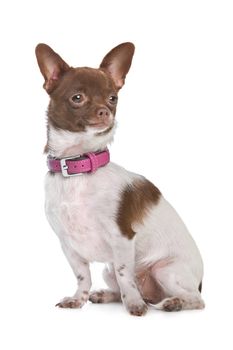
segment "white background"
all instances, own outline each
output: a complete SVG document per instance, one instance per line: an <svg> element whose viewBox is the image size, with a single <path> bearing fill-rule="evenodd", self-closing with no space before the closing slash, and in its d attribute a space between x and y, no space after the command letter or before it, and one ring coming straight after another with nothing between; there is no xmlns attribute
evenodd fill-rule
<svg viewBox="0 0 233 350"><path fill-rule="evenodd" d="M232 223L233 173L232 161L233 73L233 20L232 2L223 0L169 1L86 1L30 1L1 1L0 17L1 49L0 59L1 154L0 158L1 190L1 232L0 237L1 349L118 349L122 348L141 349L204 349L211 348L232 349L232 296L233 292L232 273L232 245L233 227ZM75 292L76 283L70 268L60 249L58 240L46 222L43 209L44 198L43 181L46 170L45 157L42 153L46 139L45 114L48 98L42 87L43 80L39 72L34 55L34 48L39 41L49 44L71 65L97 67L105 54L114 46L125 41L133 41L136 46L134 61L125 86L120 93L118 112L118 128L114 144L111 148L112 160L136 172L143 174L156 184L181 215L196 241L202 253L205 265L205 277L203 283L203 294L206 304L205 311L191 311L169 314L151 309L145 318L130 317L121 305L87 305L81 310L61 310L53 306L61 298ZM93 265L93 287L104 286L101 277L102 266Z"/></svg>

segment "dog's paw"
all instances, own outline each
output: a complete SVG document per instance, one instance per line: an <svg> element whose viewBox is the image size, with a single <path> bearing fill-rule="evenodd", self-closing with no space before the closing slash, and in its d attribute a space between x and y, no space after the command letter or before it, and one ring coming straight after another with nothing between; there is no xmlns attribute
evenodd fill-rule
<svg viewBox="0 0 233 350"><path fill-rule="evenodd" d="M101 290L99 291L94 291L90 294L89 299L92 303L104 303L117 302L121 301L120 293L111 291L112 290Z"/></svg>
<svg viewBox="0 0 233 350"><path fill-rule="evenodd" d="M174 298L169 298L165 300L164 299L163 306L163 310L169 312L176 311L180 311L182 310L183 302L180 298L176 297L172 297Z"/></svg>
<svg viewBox="0 0 233 350"><path fill-rule="evenodd" d="M65 297L58 303L55 306L62 308L81 308L86 302L86 300L83 300L80 298Z"/></svg>
<svg viewBox="0 0 233 350"><path fill-rule="evenodd" d="M148 310L148 307L146 303L142 302L137 302L139 303L130 303L126 305L126 307L128 311L131 315L138 316L142 316L146 314Z"/></svg>

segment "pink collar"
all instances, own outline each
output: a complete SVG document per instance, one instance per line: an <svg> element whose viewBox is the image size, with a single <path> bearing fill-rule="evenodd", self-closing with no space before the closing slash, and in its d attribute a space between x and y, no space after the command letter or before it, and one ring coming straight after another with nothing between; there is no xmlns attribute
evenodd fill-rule
<svg viewBox="0 0 233 350"><path fill-rule="evenodd" d="M79 155L74 157L68 157L60 159L48 156L47 160L47 164L50 171L54 173L61 172L64 177L68 177L72 176L81 175L84 173L91 173L95 172L98 168L103 166L109 163L110 159L109 149L106 150L98 152L90 152L83 155Z"/></svg>

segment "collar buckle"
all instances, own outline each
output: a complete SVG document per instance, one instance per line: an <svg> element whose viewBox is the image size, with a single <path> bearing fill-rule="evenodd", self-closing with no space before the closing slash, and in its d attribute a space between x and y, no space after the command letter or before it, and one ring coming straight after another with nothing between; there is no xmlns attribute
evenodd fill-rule
<svg viewBox="0 0 233 350"><path fill-rule="evenodd" d="M66 163L67 160L73 160L81 157L81 155L76 156L72 157L67 157L60 159L60 163L62 175L65 177L71 177L83 175L85 173L77 173L69 174L68 171L68 165Z"/></svg>

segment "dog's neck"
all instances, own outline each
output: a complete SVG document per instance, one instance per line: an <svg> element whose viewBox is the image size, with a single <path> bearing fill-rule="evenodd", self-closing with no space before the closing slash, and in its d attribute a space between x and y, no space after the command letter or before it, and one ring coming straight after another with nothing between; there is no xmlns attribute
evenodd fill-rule
<svg viewBox="0 0 233 350"><path fill-rule="evenodd" d="M47 148L49 155L58 158L80 155L90 152L95 152L103 150L113 141L114 133L116 128L116 124L107 132L97 133L98 132L93 133L91 129L84 132L73 132L60 129L57 129L50 125L48 127L48 139Z"/></svg>

